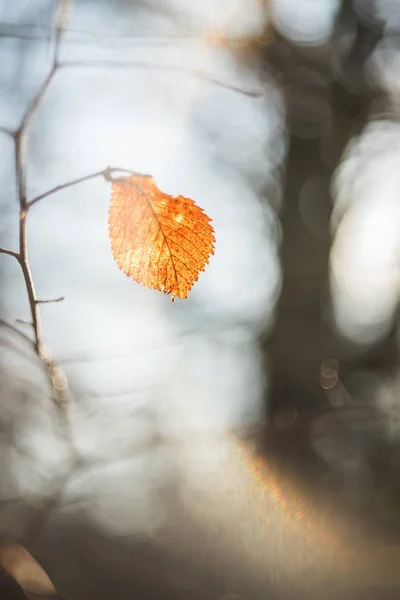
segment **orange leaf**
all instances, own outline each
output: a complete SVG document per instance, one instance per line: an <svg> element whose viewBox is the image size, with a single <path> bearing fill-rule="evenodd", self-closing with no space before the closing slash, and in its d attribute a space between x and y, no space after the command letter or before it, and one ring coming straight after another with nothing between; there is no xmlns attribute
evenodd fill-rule
<svg viewBox="0 0 400 600"><path fill-rule="evenodd" d="M211 254L214 254L214 231L209 218L190 198L170 196L160 190L151 176L132 175L131 177L117 179L112 182L112 194L109 215L109 233L113 255L118 266L127 276L146 286L172 295L172 301L177 296L183 299L187 296L200 271L204 271Z"/></svg>

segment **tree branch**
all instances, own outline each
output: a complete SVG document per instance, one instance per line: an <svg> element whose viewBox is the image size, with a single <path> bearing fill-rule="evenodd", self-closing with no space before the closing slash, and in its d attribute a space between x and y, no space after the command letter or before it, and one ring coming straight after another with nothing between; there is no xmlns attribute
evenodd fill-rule
<svg viewBox="0 0 400 600"><path fill-rule="evenodd" d="M54 37L54 48L52 62L48 74L29 104L22 118L20 125L14 135L15 149L16 183L20 210L19 219L19 253L2 248L0 252L11 255L18 260L24 279L30 307L34 337L34 348L36 353L46 366L52 390L60 404L64 403L67 390L55 384L60 378L59 368L49 352L45 350L43 343L41 317L39 307L40 302L37 297L28 256L27 220L29 209L26 192L26 177L25 158L26 136L27 130L31 121L53 78L58 66L58 56L62 30L65 14L68 4L68 0L58 0L56 21Z"/></svg>
<svg viewBox="0 0 400 600"><path fill-rule="evenodd" d="M107 168L65 183L57 186L44 193L37 196L27 203L27 208L29 209L38 202L60 191L99 177L104 177L106 181L113 182L112 174L117 172L124 173L131 175L138 175L142 177L144 176L151 177L149 175L117 167L107 167Z"/></svg>
<svg viewBox="0 0 400 600"><path fill-rule="evenodd" d="M15 137L15 132L4 127L0 127L0 133L4 133L2 134L10 136L12 137Z"/></svg>
<svg viewBox="0 0 400 600"><path fill-rule="evenodd" d="M15 258L19 263L20 261L20 254L17 252L4 248L0 247L0 253L6 254L11 256Z"/></svg>
<svg viewBox="0 0 400 600"><path fill-rule="evenodd" d="M35 204L45 198L58 192L73 186L93 179L103 175L104 173L104 169L103 171L99 171L91 174L63 184L57 186L53 188L42 194L41 194L34 198L29 202L27 204L28 210Z"/></svg>
<svg viewBox="0 0 400 600"><path fill-rule="evenodd" d="M236 45L241 47L248 46L255 38L220 35L216 32L206 33L199 33L195 31L191 33L187 29L181 32L163 34L147 33L138 33L118 32L108 33L107 30L102 30L91 31L83 29L69 28L63 28L64 43L78 42L79 43L91 41L99 43L114 41L127 41L131 43L136 41L141 44L147 41L151 44L168 43L176 41L191 41L209 42L213 43L222 41L228 45ZM0 38L13 38L27 40L47 40L52 32L50 28L46 26L27 24L18 24L8 21L0 21ZM71 39L71 34L76 37Z"/></svg>
<svg viewBox="0 0 400 600"><path fill-rule="evenodd" d="M1 326L7 329L27 343L31 347L29 348L34 348L34 345L31 339L25 334L16 327L10 323L2 319L0 319L0 326Z"/></svg>
<svg viewBox="0 0 400 600"><path fill-rule="evenodd" d="M36 302L39 304L56 303L63 301L66 298L64 297L58 297L58 298L43 300L37 300Z"/></svg>

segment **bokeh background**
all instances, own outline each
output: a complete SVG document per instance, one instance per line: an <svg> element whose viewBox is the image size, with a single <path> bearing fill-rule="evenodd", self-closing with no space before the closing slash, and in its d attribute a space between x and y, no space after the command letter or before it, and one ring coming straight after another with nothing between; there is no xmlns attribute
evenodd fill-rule
<svg viewBox="0 0 400 600"><path fill-rule="evenodd" d="M45 569L60 593L74 599L131 598L393 598L400 592L399 559L400 494L398 305L400 278L400 212L397 195L400 148L398 84L400 4L388 1L290 0L202 0L71 0L61 41L59 67L29 126L25 158L29 199L61 184L111 166L152 174L163 192L192 197L214 221L216 252L186 301L174 302L125 278L112 259L106 227L110 187L101 177L64 190L34 205L29 215L29 255L38 295L42 300L65 296L64 302L42 305L44 337L69 380L71 442L65 439L40 361L10 325L31 337L28 303L17 261L0 254L0 520L4 537L25 545ZM6 130L15 130L51 64L56 3L51 0L0 2L0 157L0 246L18 248L18 205L15 185L14 142Z"/></svg>

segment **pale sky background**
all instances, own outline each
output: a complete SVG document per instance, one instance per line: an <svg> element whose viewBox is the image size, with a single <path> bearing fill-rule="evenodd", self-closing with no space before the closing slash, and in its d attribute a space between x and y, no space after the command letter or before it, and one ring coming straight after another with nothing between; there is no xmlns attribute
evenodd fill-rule
<svg viewBox="0 0 400 600"><path fill-rule="evenodd" d="M60 52L60 61L85 61L85 67L62 67L56 74L30 126L27 155L27 185L30 198L64 182L112 166L152 174L163 191L192 197L213 219L217 251L186 301L175 302L126 278L113 263L107 232L107 214L111 187L101 178L63 191L36 205L29 216L29 250L33 274L40 299L65 296L65 302L42 306L44 338L66 371L73 396L73 427L77 445L83 454L98 459L118 458L151 439L156 428L164 436L189 435L191 431L225 431L236 425L259 421L266 383L255 336L271 325L281 277L278 259L279 228L274 210L259 195L259 189L273 182L284 155L283 109L278 88L270 81L239 65L230 51L201 39L201 35L222 30L226 35L245 36L261 31L267 17L256 1L253 12L245 2L202 2L202 8L184 2L156 4L154 11L128 3L73 2ZM51 54L48 41L0 39L7 66L1 74L0 126L16 127L32 94L45 74ZM60 467L50 442L34 424L30 427L17 427L16 442L44 461L43 474L26 478L22 468L16 473L19 488L40 494ZM17 208L13 178L13 143L2 133L0 139L2 157L1 245L17 248ZM11 322L29 318L20 270L9 257L2 256L1 316ZM39 366L22 363L18 354L10 350L2 352L2 369L8 386L24 389L44 386ZM257 99L211 84L185 72L124 66L115 69L88 66L90 59L178 66L208 73L215 79L245 90L262 93ZM0 14L6 22L36 24L39 37L49 24L49 3L25 3L25 7L3 3ZM145 488L153 469L158 473L160 456L153 450L141 458ZM157 36L166 34L178 36L187 31L189 23L196 38L162 41ZM142 42L119 34L155 36Z"/></svg>

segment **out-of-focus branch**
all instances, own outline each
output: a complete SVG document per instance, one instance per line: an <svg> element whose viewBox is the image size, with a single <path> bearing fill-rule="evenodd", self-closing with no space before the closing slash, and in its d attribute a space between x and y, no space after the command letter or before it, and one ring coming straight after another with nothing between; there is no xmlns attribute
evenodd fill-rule
<svg viewBox="0 0 400 600"><path fill-rule="evenodd" d="M49 71L48 80L50 81L57 67L116 68L135 68L142 69L175 71L199 78L209 83L249 97L256 98L264 96L262 90L246 90L232 84L221 81L209 73L205 73L199 69L192 69L175 65L171 65L160 63L151 63L143 61L124 61L102 60L78 61L66 61L59 65L58 56L58 47L57 38L61 33L61 29L57 29L55 42L56 54L54 64L54 70ZM65 34L73 34L82 36L78 43L84 40L100 41L104 44L104 40L124 40L142 45L146 42L149 46L170 44L172 42L190 42L197 41L222 44L240 47L248 45L252 40L228 37L213 33L200 35L192 33L156 35L152 34L131 34L127 33L111 34L72 29L64 30ZM20 39L43 39L37 32L51 33L48 27L40 26L16 26L15 24L2 22L0 26L0 37L16 37ZM4 133L12 133L5 130Z"/></svg>
<svg viewBox="0 0 400 600"><path fill-rule="evenodd" d="M90 60L86 61L66 61L60 64L60 68L94 68L126 69L133 68L148 70L174 71L198 78L206 82L242 95L254 98L258 98L263 97L264 93L262 90L247 90L234 85L219 80L212 75L204 72L199 69L192 69L176 65L172 65L161 63L152 63L144 61L125 61L103 60Z"/></svg>
<svg viewBox="0 0 400 600"><path fill-rule="evenodd" d="M91 42L104 44L104 41L110 42L117 41L126 41L131 44L136 42L141 45L147 42L151 45L166 44L183 41L184 42L200 41L204 42L219 43L222 41L228 45L235 45L243 47L251 43L252 39L245 38L238 36L227 36L217 32L203 33L199 34L197 31L188 32L186 27L182 33L165 33L167 34L116 32L110 33L106 30L91 31L86 29L66 28L63 31L64 37L68 36L62 43L86 43ZM33 40L47 40L52 33L49 27L36 24L18 24L7 21L0 21L0 37Z"/></svg>
<svg viewBox="0 0 400 600"><path fill-rule="evenodd" d="M2 319L0 319L0 326L1 326L7 329L19 338L21 339L25 342L32 348L34 348L34 345L32 341L28 336L13 325Z"/></svg>
<svg viewBox="0 0 400 600"><path fill-rule="evenodd" d="M4 133L2 134L7 135L13 137L15 136L15 133L12 131L4 127L0 127L0 133Z"/></svg>

